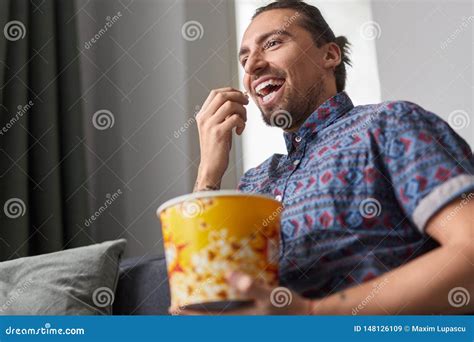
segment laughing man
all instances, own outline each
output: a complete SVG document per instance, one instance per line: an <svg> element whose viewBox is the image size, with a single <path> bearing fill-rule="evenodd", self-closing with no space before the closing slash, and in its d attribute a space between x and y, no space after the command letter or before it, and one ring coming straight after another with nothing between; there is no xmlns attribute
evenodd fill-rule
<svg viewBox="0 0 474 342"><path fill-rule="evenodd" d="M265 123L283 128L287 155L276 154L244 174L238 187L240 191L267 194L281 201L285 208L282 218L282 248L280 262L280 284L292 290L292 300L287 306L278 308L271 304L272 289L239 272L229 275L230 284L255 299L253 307L230 312L236 314L458 314L474 312L474 160L470 146L439 117L411 102L397 101L355 107L345 91L346 67L349 63L347 41L344 37L336 37L317 8L299 1L279 1L258 9L244 34L239 55L240 62L245 71L244 84L247 92L259 108ZM197 116L200 139L201 159L195 190L217 190L228 165L233 129L240 135L245 129L247 96L232 87L212 90ZM460 306L455 296L465 299Z"/></svg>

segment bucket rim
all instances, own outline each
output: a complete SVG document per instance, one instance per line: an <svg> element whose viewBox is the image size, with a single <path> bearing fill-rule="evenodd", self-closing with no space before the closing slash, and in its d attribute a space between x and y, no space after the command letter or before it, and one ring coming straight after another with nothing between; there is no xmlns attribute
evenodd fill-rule
<svg viewBox="0 0 474 342"><path fill-rule="evenodd" d="M281 203L271 196L257 193L248 193L236 190L217 190L215 191L202 191L178 196L167 201L160 205L156 211L156 214L159 216L162 211L181 202L199 199L201 198L216 197L234 196L245 197L255 197L273 201L281 205Z"/></svg>

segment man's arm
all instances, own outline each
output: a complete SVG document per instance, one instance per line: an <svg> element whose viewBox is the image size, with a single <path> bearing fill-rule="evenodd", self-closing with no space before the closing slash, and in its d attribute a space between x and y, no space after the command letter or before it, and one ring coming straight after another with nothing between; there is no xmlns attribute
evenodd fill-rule
<svg viewBox="0 0 474 342"><path fill-rule="evenodd" d="M221 181L229 163L229 155L232 143L232 133L234 129L238 135L241 135L245 128L246 116L246 110L244 106L249 103L248 96L238 90L229 87L225 88L217 89L212 90L196 117L197 127L198 127L201 158L196 181L193 191L207 191L220 189Z"/></svg>
<svg viewBox="0 0 474 342"><path fill-rule="evenodd" d="M311 314L319 315L356 314L449 314L453 313L458 314L474 312L474 287L474 199L468 200L458 199L447 205L428 222L426 232L440 243L440 247L404 265L377 278L344 291L339 292L323 299L314 300L306 299L292 292L286 305L274 305L274 296L278 295L280 288L271 288L262 284L245 273L235 272L228 275L229 284L242 294L255 299L255 304L251 307L218 314L243 315L264 314L304 315ZM187 309L179 312L185 315L200 315L204 313ZM449 292L456 288L462 288L458 295ZM444 224L448 215L451 219L448 224Z"/></svg>
<svg viewBox="0 0 474 342"><path fill-rule="evenodd" d="M470 200L457 199L446 206L429 221L426 227L426 233L439 242L440 247L396 269L360 285L313 302L311 306L313 314L429 314L437 313L442 314L458 314L474 312L474 293L474 199ZM456 298L448 299L449 291L456 287L462 287L469 293L463 294L466 304L458 308L451 305L450 301L456 305ZM448 215L452 218L446 223Z"/></svg>
<svg viewBox="0 0 474 342"><path fill-rule="evenodd" d="M221 181L222 180L213 178L207 177L201 175L201 168L198 169L198 174L193 190L193 192L204 191L212 191L219 190L221 185Z"/></svg>

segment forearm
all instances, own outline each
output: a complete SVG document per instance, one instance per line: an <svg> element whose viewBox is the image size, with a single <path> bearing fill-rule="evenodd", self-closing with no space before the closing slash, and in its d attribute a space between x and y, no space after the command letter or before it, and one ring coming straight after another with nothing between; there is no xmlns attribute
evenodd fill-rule
<svg viewBox="0 0 474 342"><path fill-rule="evenodd" d="M221 178L210 175L204 170L203 170L200 165L198 172L197 178L194 187L193 192L204 191L208 191L219 190L221 185Z"/></svg>
<svg viewBox="0 0 474 342"><path fill-rule="evenodd" d="M366 315L375 314L445 314L454 313L458 314L474 312L474 298L467 305L456 309L448 302L448 292L455 287L464 287L472 296L474 292L474 254L472 244L468 243L440 247L400 267L377 278L344 291L339 292L312 303L312 314L362 314Z"/></svg>

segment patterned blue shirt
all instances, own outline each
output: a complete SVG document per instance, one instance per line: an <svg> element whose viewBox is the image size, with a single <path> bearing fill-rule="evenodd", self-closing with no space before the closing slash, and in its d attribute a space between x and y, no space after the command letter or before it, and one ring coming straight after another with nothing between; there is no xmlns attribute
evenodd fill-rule
<svg viewBox="0 0 474 342"><path fill-rule="evenodd" d="M283 202L280 260L280 283L307 297L321 297L368 280L391 270L436 247L436 243L424 231L427 221L448 202L460 196L474 198L474 162L473 154L466 142L439 117L410 102L399 101L354 107L346 92L341 92L325 102L311 114L296 133L284 133L288 155L275 154L260 165L246 172L237 187L244 192L261 193L273 196Z"/></svg>

